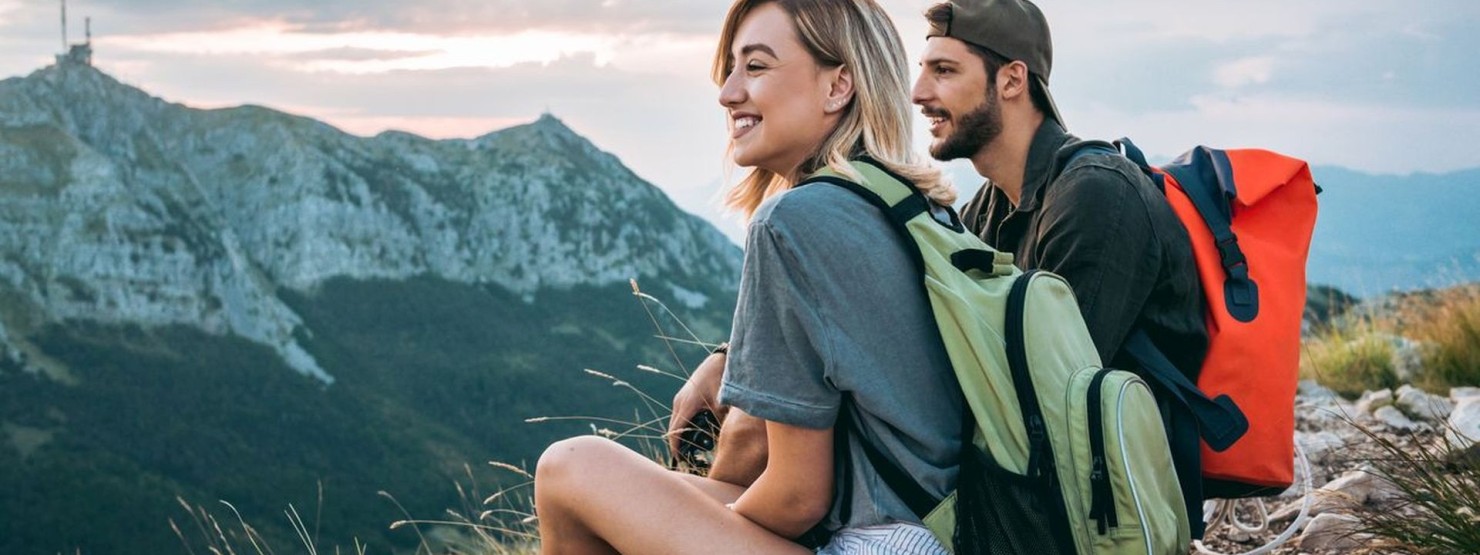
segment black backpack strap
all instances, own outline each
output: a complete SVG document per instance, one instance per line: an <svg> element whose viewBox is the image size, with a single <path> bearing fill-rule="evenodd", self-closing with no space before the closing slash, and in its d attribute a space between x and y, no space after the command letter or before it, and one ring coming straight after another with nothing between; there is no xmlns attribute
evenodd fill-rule
<svg viewBox="0 0 1480 555"><path fill-rule="evenodd" d="M1247 432L1249 423L1242 411L1228 395L1221 395L1210 399L1189 379L1168 360L1143 330L1137 329L1127 339L1124 348L1140 366L1142 377L1162 389L1180 405L1187 406L1198 422L1201 438L1215 451L1224 451Z"/></svg>
<svg viewBox="0 0 1480 555"><path fill-rule="evenodd" d="M1044 417L1032 382L1027 359L1024 324L1027 289L1038 270L1030 270L1020 275L1014 282L1008 296L1004 326L1005 330L1006 353L1023 422L1029 437L1029 456L1027 476L1037 479L1054 479L1054 460Z"/></svg>
<svg viewBox="0 0 1480 555"><path fill-rule="evenodd" d="M1163 171L1172 176L1186 195L1213 236L1225 274L1224 299L1228 313L1240 322L1249 322L1257 317L1259 310L1259 292L1257 283L1250 277L1248 261L1239 245L1237 236L1232 229L1231 201L1237 193L1231 164L1223 151L1198 146L1174 163L1163 166ZM1121 139L1118 143L1127 150L1128 156L1149 173L1144 155L1127 139Z"/></svg>
<svg viewBox="0 0 1480 555"><path fill-rule="evenodd" d="M922 520L939 505L941 499L932 495L911 476L896 464L877 447L859 434L859 444L870 464L889 488ZM850 393L844 393L844 399L834 432L839 436L834 443L842 445L836 456L849 457L848 446L855 427L855 404ZM851 483L838 486L844 502L844 524L851 506ZM846 472L845 476L851 477L851 472Z"/></svg>

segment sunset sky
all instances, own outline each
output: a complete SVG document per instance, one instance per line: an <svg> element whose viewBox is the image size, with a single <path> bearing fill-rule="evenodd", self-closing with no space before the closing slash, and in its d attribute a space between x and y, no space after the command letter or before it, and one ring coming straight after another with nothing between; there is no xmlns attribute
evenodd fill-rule
<svg viewBox="0 0 1480 555"><path fill-rule="evenodd" d="M323 120L358 136L395 128L435 138L470 137L537 118L546 109L666 191L684 208L710 219L720 218L714 195L723 177L724 119L707 72L727 2L708 0L322 0L74 0L68 6L72 41L82 41L83 16L92 16L96 67L167 100L204 108L253 103ZM1382 173L1441 172L1480 165L1480 1L1464 0L1400 2L1365 0L1274 0L1181 2L1167 0L1043 1L1056 42L1051 88L1073 133L1094 137L1130 136L1151 153L1168 158L1195 144L1271 147L1324 164ZM61 47L59 5L56 0L0 0L0 78L23 76L50 63ZM931 1L884 0L915 60L924 42L923 10ZM917 122L917 142L923 146L923 119Z"/></svg>

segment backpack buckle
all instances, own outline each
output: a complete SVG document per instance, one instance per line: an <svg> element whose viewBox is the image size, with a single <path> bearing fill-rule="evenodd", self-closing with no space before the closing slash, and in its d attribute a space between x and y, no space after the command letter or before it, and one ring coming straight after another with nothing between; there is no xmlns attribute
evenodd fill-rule
<svg viewBox="0 0 1480 555"><path fill-rule="evenodd" d="M1239 247L1236 236L1230 236L1225 238L1218 240L1216 244L1222 265L1229 273L1233 273L1237 267L1247 267L1247 259ZM1246 272L1240 272L1246 274Z"/></svg>

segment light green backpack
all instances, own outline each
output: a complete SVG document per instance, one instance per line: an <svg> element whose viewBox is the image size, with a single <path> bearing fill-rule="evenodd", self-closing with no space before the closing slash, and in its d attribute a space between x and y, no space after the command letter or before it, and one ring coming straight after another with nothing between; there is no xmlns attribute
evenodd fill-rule
<svg viewBox="0 0 1480 555"><path fill-rule="evenodd" d="M852 162L853 178L825 169L806 181L831 183L852 190L885 211L899 232L911 238L940 333L970 409L963 424L971 445L964 445L958 489L943 500L931 496L876 447L862 441L871 464L944 545L961 555L996 553L1051 554L1187 553L1190 540L1188 519L1156 402L1147 384L1131 372L1103 369L1070 286L1050 272L1018 272L1010 254L995 251L963 227L953 212L933 206L913 185L868 160Z"/></svg>

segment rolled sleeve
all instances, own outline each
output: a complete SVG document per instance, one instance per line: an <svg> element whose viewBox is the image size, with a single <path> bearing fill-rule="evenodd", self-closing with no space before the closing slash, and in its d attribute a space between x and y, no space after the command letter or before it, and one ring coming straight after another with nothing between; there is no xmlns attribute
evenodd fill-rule
<svg viewBox="0 0 1480 555"><path fill-rule="evenodd" d="M770 221L757 218L749 231L729 354L720 393L720 401L766 420L815 429L832 427L840 406L841 394L826 378L831 342L822 308L814 299L803 269L802 259L784 230L772 226Z"/></svg>

